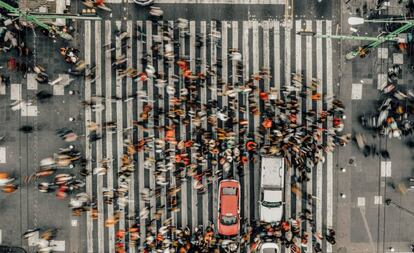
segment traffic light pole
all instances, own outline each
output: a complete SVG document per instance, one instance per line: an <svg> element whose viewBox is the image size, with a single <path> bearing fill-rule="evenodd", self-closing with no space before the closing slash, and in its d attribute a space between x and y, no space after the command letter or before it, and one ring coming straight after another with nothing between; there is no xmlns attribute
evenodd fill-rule
<svg viewBox="0 0 414 253"><path fill-rule="evenodd" d="M57 34L62 38L67 39L65 40L70 40L73 38L70 34L60 31L57 30L53 27L46 24L41 21L36 17L27 13L25 13L14 7L0 0L0 8L4 8L12 14L16 15L16 16L25 18L27 21L31 22L40 27L52 33L56 33Z"/></svg>

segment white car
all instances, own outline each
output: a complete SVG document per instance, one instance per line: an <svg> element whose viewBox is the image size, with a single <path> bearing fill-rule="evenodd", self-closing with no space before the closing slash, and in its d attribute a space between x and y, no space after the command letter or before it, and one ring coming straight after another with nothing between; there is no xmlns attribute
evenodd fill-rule
<svg viewBox="0 0 414 253"><path fill-rule="evenodd" d="M271 223L277 223L281 221L283 216L284 176L284 157L263 157L261 167L261 174L260 191L261 195L260 204L260 217L261 221Z"/></svg>
<svg viewBox="0 0 414 253"><path fill-rule="evenodd" d="M260 247L260 251L258 252L263 253L279 253L280 251L278 245L274 243L270 242L267 242L263 243Z"/></svg>
<svg viewBox="0 0 414 253"><path fill-rule="evenodd" d="M135 3L141 6L148 6L152 4L153 4L154 0L134 0L134 4Z"/></svg>

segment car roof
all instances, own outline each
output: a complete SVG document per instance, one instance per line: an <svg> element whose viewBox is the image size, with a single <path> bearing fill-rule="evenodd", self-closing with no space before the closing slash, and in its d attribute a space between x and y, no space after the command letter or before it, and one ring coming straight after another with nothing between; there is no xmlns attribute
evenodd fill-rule
<svg viewBox="0 0 414 253"><path fill-rule="evenodd" d="M240 186L239 182L235 180L222 180L220 183L220 203L221 207L220 212L221 215L237 215L239 206L239 202ZM237 192L236 195L223 195L222 193L222 189L228 187L237 188Z"/></svg>

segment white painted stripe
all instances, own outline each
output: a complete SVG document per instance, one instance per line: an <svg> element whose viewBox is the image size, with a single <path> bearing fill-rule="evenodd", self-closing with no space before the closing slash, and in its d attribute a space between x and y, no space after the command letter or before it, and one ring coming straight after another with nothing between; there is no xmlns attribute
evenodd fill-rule
<svg viewBox="0 0 414 253"><path fill-rule="evenodd" d="M232 39L231 48L238 49L239 49L238 38L238 31L239 33L238 26L238 21L232 21L231 28L232 26ZM237 86L235 85L239 79L237 71L237 62L230 59L230 60L232 67L232 83L234 88ZM235 121L239 123L240 117L240 111L238 110L238 106L236 106L235 115ZM234 133L239 133L239 124L233 124ZM238 166L238 162L234 162L234 166L233 170L236 170ZM241 144L240 138L241 137L237 134L237 143ZM238 173L233 173L236 175L234 175L237 180L240 180ZM235 101L240 102L238 98L239 98L239 95L237 95L236 99L232 101Z"/></svg>
<svg viewBox="0 0 414 253"><path fill-rule="evenodd" d="M130 178L129 184L128 199L129 201L128 206L128 217L135 217L135 189L134 172ZM127 69L131 69L133 65L132 58L132 44L133 24L131 20L128 20L126 24L127 26L127 32L131 37L127 42ZM127 100L127 119L126 128L128 129L132 128L133 116L133 100ZM126 93L128 98L133 95L132 92L132 79L128 77L126 80ZM136 249L135 242L129 239L129 249L128 247L130 253L135 253ZM133 132L129 130L128 134L128 138L133 144ZM129 220L129 228L136 222L133 220ZM131 234L130 237L131 239Z"/></svg>
<svg viewBox="0 0 414 253"><path fill-rule="evenodd" d="M187 226L188 222L188 218L189 218L187 213L188 206L187 191L188 185L189 183L187 181L183 182L182 180L181 184L182 188L181 189L181 207L182 227ZM180 35L179 39L180 45L179 56L181 57L185 55L185 37ZM185 135L186 130L184 125L180 123L180 132L179 139L184 140L186 136ZM182 76L180 76L181 80L179 87L179 89L184 88L184 81ZM184 31L181 27L179 32L181 35ZM185 171L184 177L186 177L187 173L187 169L184 169L184 173Z"/></svg>
<svg viewBox="0 0 414 253"><path fill-rule="evenodd" d="M327 190L327 220L326 222L327 228L332 228L333 224L333 157L332 153L327 153ZM327 97L329 98L333 96L333 84L332 61L332 39L326 39L326 57L327 65L326 73L327 78L326 82L327 86ZM327 36L332 34L332 21L326 21L326 32ZM332 252L332 245L328 243L326 248L326 252L328 253ZM332 103L328 102L328 108L331 108L331 104ZM327 127L331 127L329 122Z"/></svg>
<svg viewBox="0 0 414 253"><path fill-rule="evenodd" d="M152 44L152 21L146 21L146 27L147 41L146 48L148 56L147 58L148 60L148 64L153 65L152 61L153 57L151 48ZM155 191L155 181L154 166L151 166L149 172L149 188ZM152 78L148 78L147 82L148 94L149 101L153 96L153 82ZM151 214L155 214L156 210L156 201L155 197L152 197L150 202L151 208ZM153 115L152 113L148 120L148 125L153 126L154 124L154 120ZM155 152L155 150L154 145L149 153L149 158L154 158ZM149 128L149 135L152 136L154 135L154 130L151 126L151 128ZM147 102L151 105L152 102ZM152 106L154 106L153 103Z"/></svg>
<svg viewBox="0 0 414 253"><path fill-rule="evenodd" d="M282 72L280 61L281 61L280 54L280 25L279 21L274 21L273 23L274 49L274 60L273 65L274 63L274 69L273 73L274 73L273 79L274 87L276 90L280 90L280 85L281 80L280 76L281 70Z"/></svg>
<svg viewBox="0 0 414 253"><path fill-rule="evenodd" d="M316 38L316 53L317 75L316 77L319 82L317 89L318 93L322 94L323 88L323 65L322 38ZM318 163L317 168L317 176L316 180L317 182L317 190L316 197L321 200L322 200L323 196L323 172L322 174L323 167L323 163ZM316 231L320 233L322 232L322 201L318 201L316 203ZM316 28L317 34L322 34L322 20L317 20L316 24ZM317 102L317 112L321 112L323 108L322 105L322 100ZM322 123L317 126L322 127ZM321 240L318 239L318 242L321 243Z"/></svg>
<svg viewBox="0 0 414 253"><path fill-rule="evenodd" d="M259 45L259 32L258 21L253 21L252 25L253 39L252 44L253 42L253 74L257 74L259 71L260 56ZM258 134L257 130L260 123L260 115L256 114L254 117L254 129L249 129L249 132L254 132L255 138L256 143L259 143L260 139L258 138ZM254 162L254 186L260 186L259 167L259 162L260 162L257 158ZM259 191L256 189L254 189L254 196L250 196L255 200L259 200ZM258 209L258 205L253 205L255 206L254 211L254 217L256 220L259 216ZM255 99L256 107L260 105L258 94L259 93L255 93ZM259 80L254 80L255 87L259 87Z"/></svg>
<svg viewBox="0 0 414 253"><path fill-rule="evenodd" d="M116 132L117 146L117 171L119 174L122 163L123 149L123 131L122 133L123 125L123 100L117 100L115 104L116 104L116 119L118 131ZM115 93L116 97L122 97L122 78L117 71L116 74L116 86ZM119 215L119 221L118 225L119 229L125 229L125 212L123 207L118 207ZM120 39L116 39L116 44L115 42L116 48L115 53L116 59L122 55L122 47L121 49L122 44ZM115 23L117 27L121 27L121 21L116 21ZM118 186L122 182L118 176ZM123 238L121 241L122 242L126 241Z"/></svg>
<svg viewBox="0 0 414 253"><path fill-rule="evenodd" d="M90 132L86 126L89 119L91 121L91 107L85 107L85 127L86 127L85 134L86 138L85 139L85 156L87 160L87 164L86 168L88 171L92 171L92 154L91 150L88 135L89 137ZM91 65L91 21L85 21L85 63ZM93 246L93 224L91 215L91 211L89 210L86 217L87 223L87 247L88 253L94 253ZM91 84L89 79L85 77L85 100L88 101L91 99ZM88 175L86 178L86 191L88 195L92 198L92 175Z"/></svg>
<svg viewBox="0 0 414 253"><path fill-rule="evenodd" d="M28 73L27 76L27 89L30 90L37 90L38 88L38 84L36 78L35 80L36 74L34 73Z"/></svg>
<svg viewBox="0 0 414 253"><path fill-rule="evenodd" d="M112 103L111 99L112 95L112 73L111 60L112 56L110 51L106 50L105 53L105 95L106 99L105 102L105 121L112 121ZM107 174L107 189L110 190L114 188L113 183L113 136L110 131L106 131L106 158L110 159L110 162L106 165L108 165ZM110 226L108 229L108 252L115 252L115 236L114 227ZM107 20L105 22L105 45L110 44L111 42L111 37L112 33L111 28L111 21ZM114 213L114 209L113 204L107 204L107 217L112 217Z"/></svg>
<svg viewBox="0 0 414 253"><path fill-rule="evenodd" d="M5 164L6 162L6 147L0 147L0 163L1 163Z"/></svg>
<svg viewBox="0 0 414 253"><path fill-rule="evenodd" d="M250 76L249 75L249 21L243 21L243 25L242 52L244 69L243 70L243 80L248 80ZM246 218L250 219L250 191L249 187L244 187L244 218ZM245 174L243 178L245 186L249 185L250 171L250 170L247 163L244 167ZM246 106L246 110L243 114L243 119L248 119L248 105L246 95L243 95L244 105Z"/></svg>
<svg viewBox="0 0 414 253"><path fill-rule="evenodd" d="M21 100L22 98L22 85L20 84L11 84L11 95L10 99L13 100Z"/></svg>
<svg viewBox="0 0 414 253"><path fill-rule="evenodd" d="M170 65L169 63L168 74L168 81L171 85L174 82L172 78L172 76L174 73L174 63L173 61ZM173 21L169 21L169 26L168 30L171 36L171 40L174 41L174 34L173 29L170 28L174 26L174 22ZM170 171L171 185L173 187L174 187L178 184L176 182L176 178L174 175L172 171ZM177 226L178 213L176 212L175 211L172 215L172 223L173 227L175 225ZM175 145L173 145L169 143L168 146L169 148L174 150L173 154L174 154L175 157ZM168 103L168 112L170 108L170 103ZM172 157L171 160L172 160L176 158ZM169 96L168 93L167 96ZM170 97L167 98L170 99Z"/></svg>
<svg viewBox="0 0 414 253"><path fill-rule="evenodd" d="M97 184L96 187L96 197L98 213L98 251L103 252L105 251L104 246L104 240L105 242L104 233L104 219L103 196L102 192L103 186L103 177L96 175ZM96 77L95 86L96 92L96 96L102 96L102 89L101 58L101 50L102 46L101 39L101 22L97 21L94 28L95 38L94 45L95 49ZM96 141L96 167L102 167L101 161L102 159L102 139ZM102 135L102 111L96 111L96 122L98 126L97 134ZM103 103L100 101L96 103Z"/></svg>
<svg viewBox="0 0 414 253"><path fill-rule="evenodd" d="M263 66L266 70L270 72L269 66L270 64L270 58L269 60L270 54L270 50L269 43L270 45L269 36L269 25L270 27L269 21L263 21ZM264 87L265 91L269 91L270 87L270 78L265 78L264 83Z"/></svg>
<svg viewBox="0 0 414 253"><path fill-rule="evenodd" d="M144 151L138 151L138 155L137 174L138 183L139 187L138 188L140 193L142 193L145 185L145 181L144 156ZM137 41L137 70L139 74L143 71L142 68L141 60L143 56L143 45L142 41L144 41L141 36L141 41ZM144 238L145 238L146 230L145 219L140 219L140 246L143 246ZM142 111L142 100L137 98L137 121L141 120L139 116ZM139 202L139 210L144 210L145 204L141 197L138 194ZM137 127L138 131L137 132L138 140L141 140L143 137L143 131L141 131L139 127ZM137 26L143 30L143 21L137 21ZM137 90L142 90L139 85Z"/></svg>
<svg viewBox="0 0 414 253"><path fill-rule="evenodd" d="M190 42L190 46L189 50L190 54L190 70L194 72L196 67L195 60L195 56L196 50L195 45L196 29L196 25L195 21L191 21L189 22ZM191 188L191 196L192 218L192 224L193 228L197 226L198 224L198 201L197 190L192 187ZM191 159L191 163L195 162L191 151L190 155ZM193 124L190 123L190 131L192 134L193 130ZM195 179L192 176L191 180L194 184Z"/></svg>
<svg viewBox="0 0 414 253"><path fill-rule="evenodd" d="M307 35L306 40L306 85L307 85L311 84L313 75L313 63L312 52L313 52L312 45L313 47L312 42L313 38ZM313 195L313 181L312 172L310 175L310 180L306 184L306 192ZM309 89L308 94L306 101L306 107L307 111L312 110L312 98L311 100L312 91L310 90ZM312 243L313 240L308 240L307 249L307 253L312 253L313 250ZM310 20L306 20L306 30L312 30L312 21ZM312 235L312 229L311 227L308 223L306 226L308 235ZM312 205L311 205L306 204L306 208L312 211ZM313 167L312 170L314 169Z"/></svg>
<svg viewBox="0 0 414 253"><path fill-rule="evenodd" d="M285 4L287 0L156 0L155 3L158 4L261 4L259 5L267 4L271 4L276 5ZM109 3L116 3L118 4L123 3L124 0L107 0L104 2ZM128 0L129 3L133 3L133 0Z"/></svg>
<svg viewBox="0 0 414 253"><path fill-rule="evenodd" d="M217 62L217 48L215 45L215 41L214 37L210 36L211 61L210 62L212 71L216 72L217 68L214 66ZM218 197L218 184L214 182L212 188L213 188L213 217L214 223L217 219L217 214L218 206L217 208L218 201L214 199L216 197ZM211 79L211 86L213 89L211 92L211 99L213 100L217 100L217 76L213 75ZM211 21L210 26L211 30L209 31L215 31L217 30L215 21ZM217 127L217 122L216 125L211 127L213 127L213 136L217 136L216 135L215 127ZM213 172L214 174L217 170L217 166L213 166Z"/></svg>
<svg viewBox="0 0 414 253"><path fill-rule="evenodd" d="M302 36L297 34L295 36L295 74L302 76ZM297 214L302 212L302 201L301 196L295 195L297 194L292 194L292 196L296 201L296 212ZM302 30L301 23L302 25L302 20L296 20L295 23L295 29L296 33ZM297 115L297 124L300 125L302 124L302 111L303 110L299 109ZM298 108L302 108L302 98L298 98ZM302 192L304 192L303 188L303 184L299 183L297 183L298 186ZM298 173L298 169L296 168L291 168L297 173ZM295 245L299 246L298 244ZM302 81L305 82L305 80Z"/></svg>
<svg viewBox="0 0 414 253"><path fill-rule="evenodd" d="M204 35L202 38L202 46L200 50L201 66L201 73L205 74L206 72L206 43L207 25L206 21L201 21L200 24L200 33ZM208 194L204 194L202 195L203 201L203 223L205 228L208 224L209 212L211 212L210 207L211 203L208 202ZM201 100L201 104L206 104L207 102L207 85L204 85L204 88L201 88L200 94ZM207 117L205 117L205 118L202 122L202 127L207 130ZM203 170L207 169L207 162L204 166L203 164ZM206 179L207 178L203 177L203 183L206 183ZM211 211L216 212L216 209Z"/></svg>
<svg viewBox="0 0 414 253"><path fill-rule="evenodd" d="M161 187L161 192L160 205L165 207L164 208L164 209L161 216L161 221L163 224L166 219L167 211L168 211L167 204L167 198L166 189L168 185ZM164 62L163 58L162 58L158 60L158 70L162 73L164 73ZM160 44L159 52L160 56L164 54L164 40L162 40ZM164 97L164 89L163 87L159 87L158 89L157 87L158 93L158 94L162 96L163 99ZM160 25L157 28L157 34L162 36L163 32L162 26ZM159 117L159 126L163 126L165 125L164 118L166 117ZM163 109L165 109L164 104L164 100L160 100L160 104L159 107ZM164 131L159 131L159 138L162 139L164 138ZM165 165L165 159L161 162ZM162 24L162 22L158 23ZM162 172L165 174L167 173Z"/></svg>
<svg viewBox="0 0 414 253"><path fill-rule="evenodd" d="M358 197L357 200L357 206L360 207L364 207L365 205L365 197Z"/></svg>

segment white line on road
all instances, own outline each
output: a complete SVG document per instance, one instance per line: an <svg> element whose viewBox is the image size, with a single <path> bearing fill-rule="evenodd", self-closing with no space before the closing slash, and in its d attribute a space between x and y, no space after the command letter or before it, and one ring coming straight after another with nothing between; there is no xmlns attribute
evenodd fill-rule
<svg viewBox="0 0 414 253"><path fill-rule="evenodd" d="M323 65L322 42L322 38L316 38L316 57L317 75L316 77L319 82L317 89L318 93L322 94L323 88ZM317 189L316 196L318 199L322 199L323 193L323 175L322 177L323 164L318 162L317 169L317 179L316 177L317 185ZM316 231L320 233L322 232L322 201L316 201ZM322 32L322 21L318 20L316 24L316 32L321 35ZM323 108L321 99L317 103L317 112L321 112ZM322 129L322 124L317 125ZM318 242L321 243L321 240L318 239Z"/></svg>
<svg viewBox="0 0 414 253"><path fill-rule="evenodd" d="M332 228L333 224L333 155L330 151L327 155L327 201L326 199L327 205L327 220L326 222L327 228ZM327 60L326 69L326 74L327 78L326 82L327 86L327 97L330 98L333 96L333 89L332 56L332 39L326 39L326 62ZM332 21L326 21L326 34L331 36L332 32ZM326 253L332 253L332 245L328 243L326 247ZM328 122L328 130L332 125ZM331 105L328 101L328 108L331 108Z"/></svg>
<svg viewBox="0 0 414 253"><path fill-rule="evenodd" d="M89 141L89 136L90 132L87 127L88 121L91 121L91 107L85 107L85 137L86 135L85 142L85 155L87 160L87 164L86 168L88 171L92 171L92 153ZM91 21L85 21L85 63L91 65ZM87 223L87 247L88 253L94 253L93 246L93 223L91 215L91 211L89 210L86 217ZM85 77L85 100L88 101L91 99L91 83L89 79ZM92 173L86 177L86 191L89 197L92 198Z"/></svg>
<svg viewBox="0 0 414 253"><path fill-rule="evenodd" d="M111 102L112 94L112 79L111 52L107 49L105 52L105 98L106 96L105 105L105 121L107 122L112 121L112 100ZM106 158L111 160L108 164L107 175L107 189L112 191L113 187L113 135L110 131L106 131ZM115 236L114 227L110 226L108 229L108 252L115 252ZM112 33L111 28L111 21L107 20L105 22L105 45L111 44L111 37ZM114 209L113 204L108 204L107 209L108 217L112 217L114 213Z"/></svg>
<svg viewBox="0 0 414 253"><path fill-rule="evenodd" d="M249 75L249 22L247 21L243 21L243 28L242 49L243 63L244 67L243 76L244 80L248 80L250 76ZM246 218L250 219L250 192L249 187L245 187L244 188L244 217L242 218ZM250 177L250 171L249 166L245 164L244 168L244 172L245 174L243 178L244 182L244 185L247 186L248 185L248 181ZM248 119L248 104L246 96L244 94L242 100L244 100L244 103L243 103L246 107L246 111L243 115L243 119Z"/></svg>
<svg viewBox="0 0 414 253"><path fill-rule="evenodd" d="M103 186L103 176L96 175L97 182L96 189L98 214L98 252L105 252L104 245L104 219L103 196L102 192ZM95 47L96 51L95 56L96 70L95 93L96 96L101 96L102 94L101 61L101 49L102 45L101 40L101 22L97 21L95 24ZM100 168L102 166L101 162L102 158L102 139L96 140L96 167ZM96 111L96 122L98 125L97 135L102 135L102 111ZM101 104L103 101L98 101L97 103Z"/></svg>

